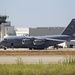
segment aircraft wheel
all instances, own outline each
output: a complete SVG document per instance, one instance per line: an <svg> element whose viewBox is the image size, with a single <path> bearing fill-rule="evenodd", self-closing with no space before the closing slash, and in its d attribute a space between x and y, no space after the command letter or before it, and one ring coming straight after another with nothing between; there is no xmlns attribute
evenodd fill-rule
<svg viewBox="0 0 75 75"><path fill-rule="evenodd" d="M34 50L44 50L44 48L34 48Z"/></svg>
<svg viewBox="0 0 75 75"><path fill-rule="evenodd" d="M58 49L59 48L58 45L54 45L54 50L55 48Z"/></svg>
<svg viewBox="0 0 75 75"><path fill-rule="evenodd" d="M29 50L32 50L32 48L29 48Z"/></svg>
<svg viewBox="0 0 75 75"><path fill-rule="evenodd" d="M73 45L71 43L70 48L73 48Z"/></svg>
<svg viewBox="0 0 75 75"><path fill-rule="evenodd" d="M6 50L5 46L4 49L5 50Z"/></svg>

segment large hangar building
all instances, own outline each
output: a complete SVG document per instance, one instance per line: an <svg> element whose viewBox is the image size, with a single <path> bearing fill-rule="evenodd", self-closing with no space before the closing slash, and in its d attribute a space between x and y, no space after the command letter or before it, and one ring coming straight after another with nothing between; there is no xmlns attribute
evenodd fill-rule
<svg viewBox="0 0 75 75"><path fill-rule="evenodd" d="M62 33L62 31L66 28L64 27L39 27L35 28L16 28L16 35L19 36L28 36L26 35L33 36L39 36L52 35L57 35Z"/></svg>

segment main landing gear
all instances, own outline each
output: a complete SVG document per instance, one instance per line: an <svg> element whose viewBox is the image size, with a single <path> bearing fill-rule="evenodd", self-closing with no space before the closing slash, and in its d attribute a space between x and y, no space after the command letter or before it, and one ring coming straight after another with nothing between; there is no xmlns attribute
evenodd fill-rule
<svg viewBox="0 0 75 75"><path fill-rule="evenodd" d="M58 45L54 45L53 49L58 49L60 47Z"/></svg>

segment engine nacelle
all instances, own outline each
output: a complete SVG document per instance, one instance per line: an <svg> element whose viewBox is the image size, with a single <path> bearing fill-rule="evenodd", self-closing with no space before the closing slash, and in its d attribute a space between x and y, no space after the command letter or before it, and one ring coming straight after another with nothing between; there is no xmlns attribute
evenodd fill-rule
<svg viewBox="0 0 75 75"><path fill-rule="evenodd" d="M30 39L23 39L22 42L22 44L31 44L33 41Z"/></svg>
<svg viewBox="0 0 75 75"><path fill-rule="evenodd" d="M33 44L36 45L41 45L45 43L45 40L39 39L37 39L33 41Z"/></svg>

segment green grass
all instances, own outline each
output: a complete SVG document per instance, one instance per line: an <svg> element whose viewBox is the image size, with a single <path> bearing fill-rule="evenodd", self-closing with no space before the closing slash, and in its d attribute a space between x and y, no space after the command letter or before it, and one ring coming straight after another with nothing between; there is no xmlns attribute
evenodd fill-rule
<svg viewBox="0 0 75 75"><path fill-rule="evenodd" d="M8 65L4 64L2 65L0 65L0 75L75 75L75 64L6 64Z"/></svg>
<svg viewBox="0 0 75 75"><path fill-rule="evenodd" d="M2 65L0 65L0 75L75 75L75 64L18 64L20 65L16 64L6 64L8 65L4 64Z"/></svg>
<svg viewBox="0 0 75 75"><path fill-rule="evenodd" d="M15 62L17 62L17 64L0 64L0 75L75 75L75 61L73 57L68 57L70 58L66 58L66 61L62 63L54 64L49 63L51 64L44 64L41 62L38 63L40 64L24 64L22 60L23 59L19 59Z"/></svg>

